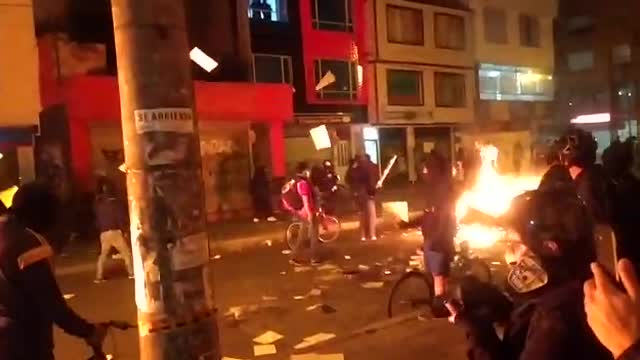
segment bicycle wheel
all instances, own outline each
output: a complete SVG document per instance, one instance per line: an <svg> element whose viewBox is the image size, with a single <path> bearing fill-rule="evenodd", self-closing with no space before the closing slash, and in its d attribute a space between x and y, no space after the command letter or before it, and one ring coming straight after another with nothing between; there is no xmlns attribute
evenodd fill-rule
<svg viewBox="0 0 640 360"><path fill-rule="evenodd" d="M492 279L492 274L489 265L480 258L475 257L467 260L465 264L464 275L471 276L482 282L487 283L491 283Z"/></svg>
<svg viewBox="0 0 640 360"><path fill-rule="evenodd" d="M326 243L331 242L337 239L340 233L341 225L339 221L336 217L330 216L325 216L319 219L319 225L318 238L322 243Z"/></svg>
<svg viewBox="0 0 640 360"><path fill-rule="evenodd" d="M389 298L387 309L388 316L393 317L414 312L429 311L433 300L433 289L431 280L425 273L417 271L412 271L404 274L394 285Z"/></svg>
<svg viewBox="0 0 640 360"><path fill-rule="evenodd" d="M296 247L299 238L299 234L302 228L302 223L298 222L293 222L288 225L288 226L285 232L285 240L290 250L294 250Z"/></svg>

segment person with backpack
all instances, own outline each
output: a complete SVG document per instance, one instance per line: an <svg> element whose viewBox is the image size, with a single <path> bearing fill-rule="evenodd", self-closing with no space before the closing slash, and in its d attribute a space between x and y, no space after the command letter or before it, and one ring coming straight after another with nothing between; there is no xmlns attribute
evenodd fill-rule
<svg viewBox="0 0 640 360"><path fill-rule="evenodd" d="M297 244L293 250L291 260L295 264L302 264L301 256L307 242L309 240L310 261L313 266L320 262L318 251L318 223L316 202L316 198L314 194L314 187L310 180L310 166L305 162L300 162L296 167L296 174L295 178L286 183L282 190L282 201L283 207L301 221L304 227L299 231Z"/></svg>

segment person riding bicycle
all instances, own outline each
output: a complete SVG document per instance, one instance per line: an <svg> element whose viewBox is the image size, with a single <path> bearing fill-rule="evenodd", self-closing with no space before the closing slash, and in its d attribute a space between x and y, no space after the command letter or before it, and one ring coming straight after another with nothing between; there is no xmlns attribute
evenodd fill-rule
<svg viewBox="0 0 640 360"><path fill-rule="evenodd" d="M611 355L599 342L587 324L583 303L582 283L590 276L590 264L594 259L593 249L584 244L594 244L593 222L588 210L569 181L561 179L564 175L557 173L536 190L524 194L514 199L510 212L499 221L508 229L509 246L504 258L509 264L508 286L513 299L513 306L503 319L497 318L491 308L492 304L486 304L474 297L478 294L470 292L462 286L462 304L452 301L447 303L447 308L452 312L451 321L462 326L467 334L470 359L479 360L499 359L504 360L534 360L575 359L590 360L611 359ZM494 323L499 320L507 320L502 339L496 334Z"/></svg>
<svg viewBox="0 0 640 360"><path fill-rule="evenodd" d="M454 185L447 159L435 151L431 151L423 166L422 174L424 181L425 209L421 227L424 244L424 255L425 261L434 279L434 298L433 309L434 315L441 315L446 317L447 313L443 303L447 290L447 285L450 272L450 264L455 253L454 238L456 229Z"/></svg>
<svg viewBox="0 0 640 360"><path fill-rule="evenodd" d="M283 186L282 195L282 203L285 208L301 221L303 225L298 234L298 240L292 254L291 261L297 264L301 263L300 258L308 240L309 244L311 264L315 264L319 263L318 244L318 218L317 216L316 197L314 193L314 186L310 179L311 170L306 162L300 162L296 168L296 177Z"/></svg>
<svg viewBox="0 0 640 360"><path fill-rule="evenodd" d="M70 334L83 339L91 346L100 346L106 334L106 328L102 325L91 324L76 314L67 304L59 288L54 275L51 260L54 251L43 235L52 229L59 202L54 194L45 185L32 183L21 187L15 195L7 218L0 222L0 360L53 360L53 324L57 325Z"/></svg>

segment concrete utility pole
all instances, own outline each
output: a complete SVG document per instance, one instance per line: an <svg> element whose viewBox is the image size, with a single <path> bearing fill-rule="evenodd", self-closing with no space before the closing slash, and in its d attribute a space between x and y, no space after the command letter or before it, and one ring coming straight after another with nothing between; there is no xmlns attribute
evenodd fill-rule
<svg viewBox="0 0 640 360"><path fill-rule="evenodd" d="M212 297L201 168L200 145L194 109L194 98L189 59L183 0L111 0L115 35L129 204L131 223L131 237L135 271L135 288L140 340L141 360L198 360L219 359L218 331Z"/></svg>

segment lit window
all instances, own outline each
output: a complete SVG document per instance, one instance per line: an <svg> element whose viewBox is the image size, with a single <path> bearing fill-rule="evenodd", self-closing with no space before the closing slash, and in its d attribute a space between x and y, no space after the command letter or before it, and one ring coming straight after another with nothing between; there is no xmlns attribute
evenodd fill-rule
<svg viewBox="0 0 640 360"><path fill-rule="evenodd" d="M357 67L356 63L346 61L334 60L314 60L315 74L315 79L317 84L328 72L331 72L335 78L335 81L317 91L318 98L329 100L333 99L338 100L355 100L357 96Z"/></svg>
<svg viewBox="0 0 640 360"><path fill-rule="evenodd" d="M313 27L316 29L333 31L352 32L353 30L351 0L312 0L312 9Z"/></svg>
<svg viewBox="0 0 640 360"><path fill-rule="evenodd" d="M422 72L420 71L401 70L389 69L387 72L387 93L389 105L410 106L420 106L424 104L422 87Z"/></svg>
<svg viewBox="0 0 640 360"><path fill-rule="evenodd" d="M594 55L592 51L579 51L581 52L576 52L568 54L568 64L569 70L574 71L580 71L592 69L594 65Z"/></svg>
<svg viewBox="0 0 640 360"><path fill-rule="evenodd" d="M435 96L436 106L441 107L459 108L466 106L466 95L465 84L466 80L464 74L447 72L435 72Z"/></svg>
<svg viewBox="0 0 640 360"><path fill-rule="evenodd" d="M254 81L260 83L285 83L292 84L292 77L291 58L287 56L260 54L255 54L253 57L253 69Z"/></svg>
<svg viewBox="0 0 640 360"><path fill-rule="evenodd" d="M436 47L446 49L462 50L466 48L465 21L463 17L449 14L436 13L435 16L435 41Z"/></svg>
<svg viewBox="0 0 640 360"><path fill-rule="evenodd" d="M249 16L252 20L259 21L270 21L287 22L287 13L286 0L249 0Z"/></svg>
<svg viewBox="0 0 640 360"><path fill-rule="evenodd" d="M386 17L387 23L387 34L388 42L393 43L412 45L424 45L424 27L422 10L413 8L403 7L392 5L387 5Z"/></svg>
<svg viewBox="0 0 640 360"><path fill-rule="evenodd" d="M479 88L480 98L484 100L526 101L549 101L553 100L554 94L553 75L537 69L529 68L520 68L513 66L502 66L490 64L481 64L479 71Z"/></svg>

